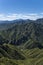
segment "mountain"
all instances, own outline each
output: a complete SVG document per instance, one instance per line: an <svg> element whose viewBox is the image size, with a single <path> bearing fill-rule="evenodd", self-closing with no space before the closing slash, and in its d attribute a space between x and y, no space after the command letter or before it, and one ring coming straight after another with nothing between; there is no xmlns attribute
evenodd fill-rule
<svg viewBox="0 0 43 65"><path fill-rule="evenodd" d="M28 20L22 20L22 19L11 21L9 24L6 20L7 23L2 22L4 23L0 23L0 65L8 65L6 64L11 65L43 65L43 17L42 19L32 20L26 19Z"/></svg>

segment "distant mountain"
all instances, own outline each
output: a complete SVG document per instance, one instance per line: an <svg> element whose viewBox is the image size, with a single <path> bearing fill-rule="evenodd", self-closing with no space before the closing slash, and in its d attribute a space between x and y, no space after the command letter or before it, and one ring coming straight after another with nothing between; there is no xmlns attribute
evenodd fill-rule
<svg viewBox="0 0 43 65"><path fill-rule="evenodd" d="M11 20L7 21L9 20L2 21L4 20L0 20L0 23L10 23L21 22L43 22L43 18L40 18L35 20L25 19L21 19L12 20L10 21Z"/></svg>

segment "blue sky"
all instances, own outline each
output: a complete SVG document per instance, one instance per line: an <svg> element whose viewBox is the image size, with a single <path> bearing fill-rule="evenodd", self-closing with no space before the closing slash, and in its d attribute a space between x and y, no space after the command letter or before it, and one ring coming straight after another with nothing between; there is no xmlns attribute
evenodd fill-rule
<svg viewBox="0 0 43 65"><path fill-rule="evenodd" d="M10 20L22 18L23 19L27 19L30 18L28 19L33 19L33 20L38 18L42 18L43 16L43 0L0 0L0 20Z"/></svg>

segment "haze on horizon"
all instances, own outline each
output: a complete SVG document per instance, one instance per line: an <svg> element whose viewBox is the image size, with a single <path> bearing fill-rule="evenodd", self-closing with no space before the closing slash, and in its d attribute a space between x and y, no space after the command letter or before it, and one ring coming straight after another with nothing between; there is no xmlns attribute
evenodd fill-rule
<svg viewBox="0 0 43 65"><path fill-rule="evenodd" d="M22 19L29 19L34 20L39 18L43 18L43 0L0 0L0 20L9 20Z"/></svg>

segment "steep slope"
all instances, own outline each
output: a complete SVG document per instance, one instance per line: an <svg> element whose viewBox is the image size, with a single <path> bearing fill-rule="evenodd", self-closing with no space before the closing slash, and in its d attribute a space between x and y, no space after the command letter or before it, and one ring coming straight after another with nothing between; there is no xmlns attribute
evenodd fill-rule
<svg viewBox="0 0 43 65"><path fill-rule="evenodd" d="M32 49L21 49L16 46L9 44L6 45L5 43L2 47L1 45L0 54L0 65L4 65L2 64L7 65L7 64L12 65L42 65L43 63L43 49L36 48ZM6 49L5 50L5 48L6 48ZM16 51L16 52L15 53L15 51ZM19 53L19 54L18 55L18 53Z"/></svg>
<svg viewBox="0 0 43 65"><path fill-rule="evenodd" d="M1 58L3 55L3 57L7 57L11 59L18 59L16 60L21 59L22 60L26 58L21 54L19 49L16 47L9 44L3 44L5 45L0 45L0 54L2 54Z"/></svg>
<svg viewBox="0 0 43 65"><path fill-rule="evenodd" d="M13 24L13 26L10 28L6 30L2 30L2 31L0 31L0 45L1 43L11 43L11 44L15 44L15 45L22 45L23 44L24 46L29 46L24 48L28 48L29 47L32 48L32 47L39 47L39 48L43 48L43 24L40 24L40 23L38 24L33 22L27 22L27 23L15 24L15 25ZM30 40L30 43L29 43ZM31 43L31 44L30 44Z"/></svg>

